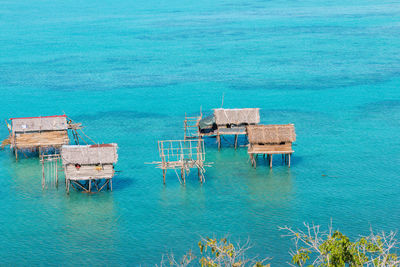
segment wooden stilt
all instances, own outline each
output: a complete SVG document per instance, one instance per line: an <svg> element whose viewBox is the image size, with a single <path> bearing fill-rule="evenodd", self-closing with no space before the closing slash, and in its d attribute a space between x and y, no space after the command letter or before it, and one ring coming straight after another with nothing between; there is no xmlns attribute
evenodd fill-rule
<svg viewBox="0 0 400 267"><path fill-rule="evenodd" d="M181 170L181 178L184 184L185 184L185 175L183 167Z"/></svg>
<svg viewBox="0 0 400 267"><path fill-rule="evenodd" d="M258 155L256 155L258 154L254 155L254 168L258 167L257 166L257 161Z"/></svg>
<svg viewBox="0 0 400 267"><path fill-rule="evenodd" d="M166 169L163 169L163 183L165 184L166 173Z"/></svg>
<svg viewBox="0 0 400 267"><path fill-rule="evenodd" d="M288 154L288 166L290 169L291 161L291 154Z"/></svg>
<svg viewBox="0 0 400 267"><path fill-rule="evenodd" d="M66 179L66 186L67 194L69 194L70 184L70 180L68 179Z"/></svg>
<svg viewBox="0 0 400 267"><path fill-rule="evenodd" d="M89 179L88 191L91 192L91 179Z"/></svg>
<svg viewBox="0 0 400 267"><path fill-rule="evenodd" d="M236 150L237 148L238 135L236 133L234 140L234 144Z"/></svg>
<svg viewBox="0 0 400 267"><path fill-rule="evenodd" d="M217 134L217 136L218 147L219 151L221 147L221 138L219 134Z"/></svg>
<svg viewBox="0 0 400 267"><path fill-rule="evenodd" d="M112 178L108 180L110 180L109 184L110 182L110 190L112 191L113 190L112 183Z"/></svg>
<svg viewBox="0 0 400 267"><path fill-rule="evenodd" d="M270 154L270 159L269 164L270 162L270 168L272 168L273 154Z"/></svg>
<svg viewBox="0 0 400 267"><path fill-rule="evenodd" d="M56 159L55 163L55 167L56 181L56 187L58 190L58 159Z"/></svg>
<svg viewBox="0 0 400 267"><path fill-rule="evenodd" d="M18 150L19 149L15 148L15 153L16 161L18 161Z"/></svg>
<svg viewBox="0 0 400 267"><path fill-rule="evenodd" d="M42 158L42 189L44 189L45 183L45 178L44 163L44 158Z"/></svg>
<svg viewBox="0 0 400 267"><path fill-rule="evenodd" d="M263 154L263 160L265 160L265 154Z"/></svg>

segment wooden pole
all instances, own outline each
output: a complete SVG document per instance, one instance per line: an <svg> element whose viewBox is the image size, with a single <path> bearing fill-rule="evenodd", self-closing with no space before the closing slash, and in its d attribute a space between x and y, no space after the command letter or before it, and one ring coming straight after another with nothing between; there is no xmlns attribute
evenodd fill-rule
<svg viewBox="0 0 400 267"><path fill-rule="evenodd" d="M270 163L269 161L270 164L270 168L272 168L273 154L270 154Z"/></svg>
<svg viewBox="0 0 400 267"><path fill-rule="evenodd" d="M95 186L97 190L98 193L99 191L99 189L98 184L99 180L94 180L93 183Z"/></svg>
<svg viewBox="0 0 400 267"><path fill-rule="evenodd" d="M187 136L187 131L186 133L187 129L187 115L185 111L184 129L184 140L186 140Z"/></svg>
<svg viewBox="0 0 400 267"><path fill-rule="evenodd" d="M198 177L200 181L202 181L201 176L200 168L198 168Z"/></svg>
<svg viewBox="0 0 400 267"><path fill-rule="evenodd" d="M42 156L42 189L44 189L45 182L45 178L44 165L44 159Z"/></svg>
<svg viewBox="0 0 400 267"><path fill-rule="evenodd" d="M221 138L219 134L217 134L217 136L218 147L219 151L221 147Z"/></svg>
<svg viewBox="0 0 400 267"><path fill-rule="evenodd" d="M288 154L288 166L290 169L291 159L291 154Z"/></svg>
<svg viewBox="0 0 400 267"><path fill-rule="evenodd" d="M184 170L182 167L181 172L181 178L183 181L185 185L185 177Z"/></svg>
<svg viewBox="0 0 400 267"><path fill-rule="evenodd" d="M166 173L166 169L163 169L163 183L165 184Z"/></svg>
<svg viewBox="0 0 400 267"><path fill-rule="evenodd" d="M16 161L18 161L18 150L16 147L14 151L15 153Z"/></svg>
<svg viewBox="0 0 400 267"><path fill-rule="evenodd" d="M90 193L91 191L91 179L89 179L89 184L88 187Z"/></svg>
<svg viewBox="0 0 400 267"><path fill-rule="evenodd" d="M55 165L56 179L56 187L58 190L58 159L56 159Z"/></svg>
<svg viewBox="0 0 400 267"><path fill-rule="evenodd" d="M235 139L234 143L235 141L235 149L237 149L237 146L238 136L236 133L234 141Z"/></svg>
<svg viewBox="0 0 400 267"><path fill-rule="evenodd" d="M69 194L70 184L70 183L69 179L66 179L66 186L67 194Z"/></svg>
<svg viewBox="0 0 400 267"><path fill-rule="evenodd" d="M106 185L108 190L109 185L109 179L106 179L105 183L98 189L98 192L100 192Z"/></svg>
<svg viewBox="0 0 400 267"><path fill-rule="evenodd" d="M112 178L110 178L110 190L112 191L113 190L112 185Z"/></svg>

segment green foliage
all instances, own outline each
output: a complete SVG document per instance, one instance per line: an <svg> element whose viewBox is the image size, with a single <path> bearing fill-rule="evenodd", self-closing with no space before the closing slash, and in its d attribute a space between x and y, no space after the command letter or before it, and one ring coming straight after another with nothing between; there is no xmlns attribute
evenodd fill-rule
<svg viewBox="0 0 400 267"><path fill-rule="evenodd" d="M306 266L307 263L311 266L340 267L351 266L398 266L400 262L398 254L389 252L396 246L397 242L394 238L395 234L391 233L388 237L376 235L372 234L367 237L363 237L353 242L345 235L339 231L334 231L333 233L325 234L319 232L319 226L310 226L306 224L307 231L294 231L290 228L285 227L280 229L289 231L289 236L291 236L295 242L296 248L295 253L292 253L292 263L298 266Z"/></svg>
<svg viewBox="0 0 400 267"><path fill-rule="evenodd" d="M372 233L368 236L360 238L354 241L339 231L332 231L331 226L328 232L321 232L319 225L311 225L305 224L307 230L303 231L299 230L296 231L288 227L280 227L280 229L288 232L287 236L291 237L295 244L295 249L292 253L291 264L299 266L310 266L339 267L378 266L376 267L400 266L400 257L393 251L398 247L398 243L394 233L386 234L383 231L380 236ZM168 255L169 265L183 267L190 266L213 267L243 267L247 266L256 267L269 267L269 264L265 265L263 260L261 261L247 258L246 252L249 248L248 243L243 246L235 246L226 239L204 238L198 244L200 255L196 256L191 250L178 261L172 255ZM163 260L160 266L166 266Z"/></svg>
<svg viewBox="0 0 400 267"><path fill-rule="evenodd" d="M215 239L207 238L198 243L199 248L202 255L199 261L202 267L214 267L223 266L229 264L228 266L238 267L243 266L249 261L244 258L242 254L243 250L237 249L233 244L228 242L226 238L224 238L219 240ZM261 262L259 261L254 263L254 267L267 267Z"/></svg>
<svg viewBox="0 0 400 267"><path fill-rule="evenodd" d="M301 248L300 248L295 255L293 255L292 259L292 263L296 264L299 266L304 266L305 264L310 258L311 251L309 249Z"/></svg>

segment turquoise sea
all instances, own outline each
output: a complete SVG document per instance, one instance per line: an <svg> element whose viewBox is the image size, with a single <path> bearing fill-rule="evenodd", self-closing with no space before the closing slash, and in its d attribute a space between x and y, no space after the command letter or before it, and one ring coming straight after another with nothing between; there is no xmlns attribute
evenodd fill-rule
<svg viewBox="0 0 400 267"><path fill-rule="evenodd" d="M334 226L352 237L369 233L370 228L387 231L400 229L400 141L400 3L396 1L283 0L123 1L0 0L0 65L1 119L0 136L6 138L8 133L3 120L11 117L65 114L85 126L85 133L100 143L115 142L119 144L119 160L116 169L121 171L114 180L114 191L91 195L74 192L66 194L64 185L41 191L41 167L37 158L22 159L17 163L8 149L0 153L0 265L94 265L149 266L160 262L162 253L171 252L178 256L191 248L195 250L201 236L229 237L234 241L250 239L252 244L251 254L271 257L273 266L287 265L291 241L281 236L278 226L301 227L303 221L327 226L332 218ZM213 139L206 139L207 160L215 164L206 171L206 182L202 186L192 172L185 186L181 185L173 171L169 173L164 187L161 171L145 163L158 160L157 139L182 139L184 112L193 115L220 107L223 93L225 108L260 107L262 123L295 123L297 138L290 170L275 159L272 171L260 159L257 170L251 167L245 147L235 151L227 141L219 152Z"/></svg>

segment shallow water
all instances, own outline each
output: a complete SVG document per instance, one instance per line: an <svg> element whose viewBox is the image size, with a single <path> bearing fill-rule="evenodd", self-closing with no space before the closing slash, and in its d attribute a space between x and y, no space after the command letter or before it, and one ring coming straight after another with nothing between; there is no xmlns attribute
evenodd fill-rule
<svg viewBox="0 0 400 267"><path fill-rule="evenodd" d="M400 226L399 162L400 98L400 5L395 1L186 1L95 1L41 1L0 1L0 87L1 93L0 118L41 115L66 114L85 125L85 133L99 142L117 142L119 146L118 170L123 171L114 179L114 191L91 195L73 192L67 197L64 187L42 191L40 175L41 168L37 158L23 159L17 163L8 150L0 153L0 256L4 265L76 265L151 265L159 262L163 253L170 251L180 254L195 246L200 236L230 236L234 241L250 239L254 247L248 253L269 256L273 265L282 265L289 260L290 240L283 238L277 228L284 225L299 227L303 221L326 225L332 220L335 226L353 237L368 233L370 227L377 230L398 230ZM182 138L184 112L194 115L220 106L223 92L225 108L261 107L262 123L295 123L297 138L291 169L284 167L276 157L272 171L260 159L256 170L251 168L245 148L234 150L227 141L219 152L213 138L206 141L207 160L215 164L206 171L206 183L201 186L193 172L183 187L172 171L168 174L166 187L162 183L162 173L147 163L158 159L156 140ZM0 136L7 137L7 127L0 127Z"/></svg>

